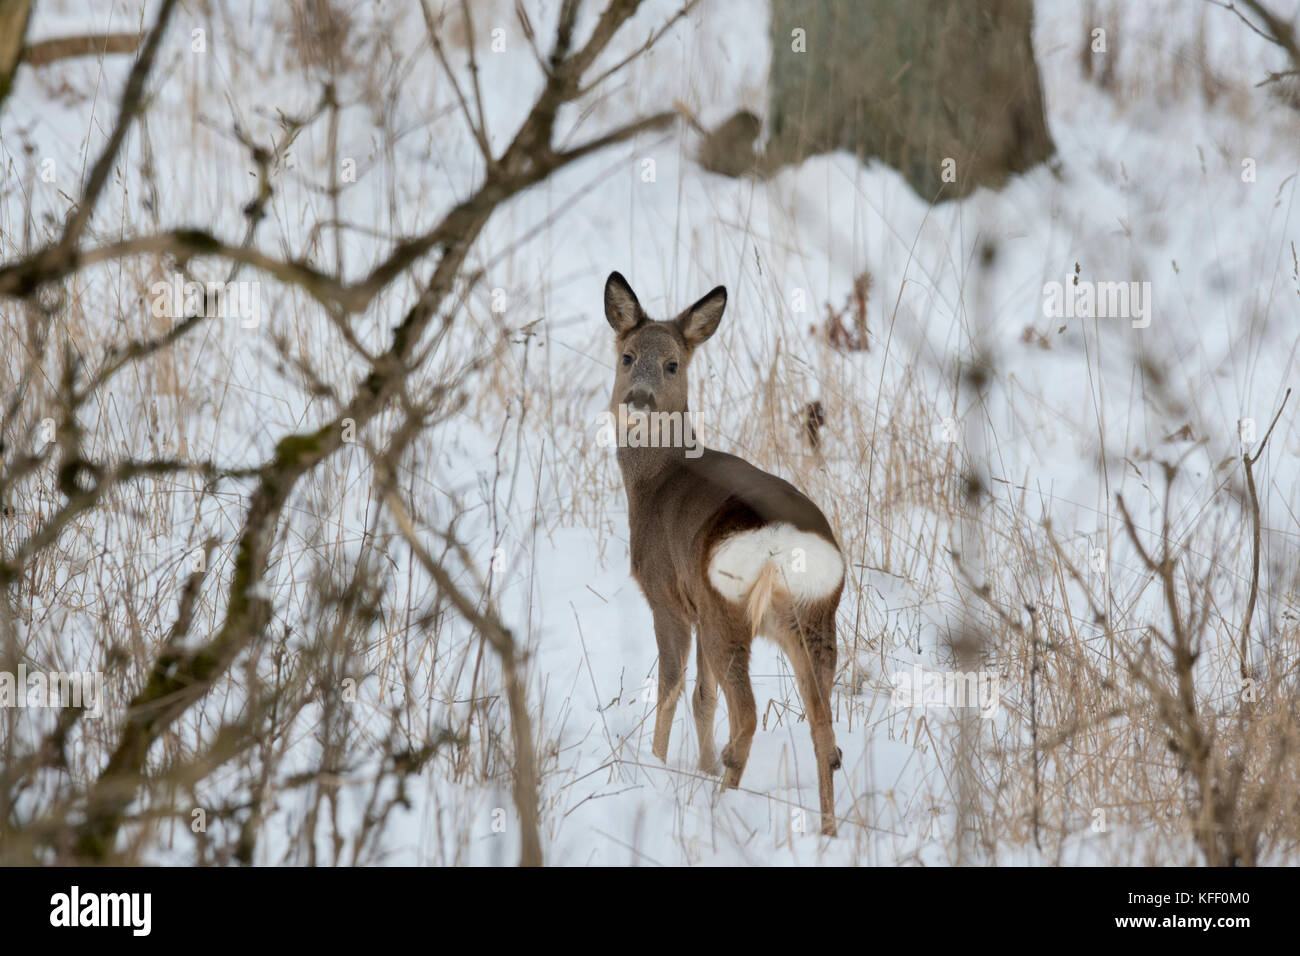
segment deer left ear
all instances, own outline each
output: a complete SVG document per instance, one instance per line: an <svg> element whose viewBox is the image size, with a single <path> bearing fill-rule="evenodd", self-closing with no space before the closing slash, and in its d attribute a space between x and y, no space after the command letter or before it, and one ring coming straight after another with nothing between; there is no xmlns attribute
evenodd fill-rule
<svg viewBox="0 0 1300 956"><path fill-rule="evenodd" d="M616 271L610 274L607 280L604 293L604 304L607 320L616 333L621 335L631 330L645 319L645 315L635 294L622 274Z"/></svg>
<svg viewBox="0 0 1300 956"><path fill-rule="evenodd" d="M677 323L687 343L691 348L695 348L711 337L715 332L723 315L727 301L727 292L725 286L717 286L694 304L678 318Z"/></svg>

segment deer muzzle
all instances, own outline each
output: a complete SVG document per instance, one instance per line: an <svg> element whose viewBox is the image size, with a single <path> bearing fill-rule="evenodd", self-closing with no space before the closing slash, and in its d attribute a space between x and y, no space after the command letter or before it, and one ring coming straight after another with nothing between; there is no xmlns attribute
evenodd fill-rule
<svg viewBox="0 0 1300 956"><path fill-rule="evenodd" d="M627 393L623 403L629 411L649 413L655 410L655 397L648 389L634 388Z"/></svg>

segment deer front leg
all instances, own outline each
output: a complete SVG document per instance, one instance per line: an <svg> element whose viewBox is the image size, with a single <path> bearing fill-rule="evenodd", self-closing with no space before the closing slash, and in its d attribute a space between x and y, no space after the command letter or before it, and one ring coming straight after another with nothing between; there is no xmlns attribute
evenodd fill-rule
<svg viewBox="0 0 1300 956"><path fill-rule="evenodd" d="M691 633L689 622L665 612L655 612L654 617L655 631L659 652L658 700L652 751L660 760L666 762L672 722L678 700L684 685L685 669L690 646Z"/></svg>
<svg viewBox="0 0 1300 956"><path fill-rule="evenodd" d="M718 685L708 661L704 646L704 639L697 640L697 683L692 702L699 743L699 769L707 773L717 773L717 760L713 736L713 726L717 703Z"/></svg>

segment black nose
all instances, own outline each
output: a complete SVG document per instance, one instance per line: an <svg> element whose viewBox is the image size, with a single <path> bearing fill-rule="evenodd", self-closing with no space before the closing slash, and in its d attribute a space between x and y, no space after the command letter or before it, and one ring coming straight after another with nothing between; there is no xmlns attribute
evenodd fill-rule
<svg viewBox="0 0 1300 956"><path fill-rule="evenodd" d="M642 389L634 389L629 392L625 398L624 403L629 409L636 409L653 410L655 403L654 397L648 390Z"/></svg>

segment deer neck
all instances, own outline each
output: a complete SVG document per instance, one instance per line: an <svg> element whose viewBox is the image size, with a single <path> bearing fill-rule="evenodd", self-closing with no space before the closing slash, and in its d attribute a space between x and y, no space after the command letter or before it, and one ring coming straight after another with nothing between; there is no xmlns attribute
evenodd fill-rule
<svg viewBox="0 0 1300 956"><path fill-rule="evenodd" d="M645 515L663 504L660 500L660 490L668 480L686 462L683 448L621 447L617 451L617 458L622 475L628 502L630 520L634 531L639 528Z"/></svg>
<svg viewBox="0 0 1300 956"><path fill-rule="evenodd" d="M637 505L636 498L650 496L674 468L680 466L686 457L699 457L703 452L691 413L686 409L668 414L673 417L655 418L657 424L634 435L630 434L620 441L617 450L617 457L631 504Z"/></svg>
<svg viewBox="0 0 1300 956"><path fill-rule="evenodd" d="M633 447L618 447L617 458L630 502L651 494L683 456L683 450L679 448Z"/></svg>

